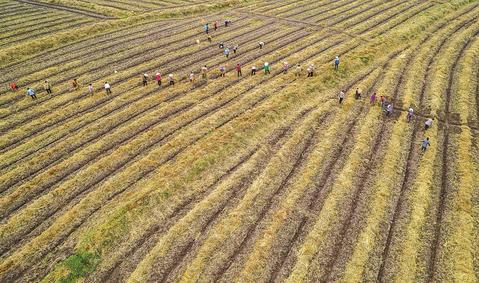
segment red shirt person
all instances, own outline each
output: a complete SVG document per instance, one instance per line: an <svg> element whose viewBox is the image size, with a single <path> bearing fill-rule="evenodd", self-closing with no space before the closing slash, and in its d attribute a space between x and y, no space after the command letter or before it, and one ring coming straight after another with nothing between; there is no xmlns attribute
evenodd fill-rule
<svg viewBox="0 0 479 283"><path fill-rule="evenodd" d="M237 75L238 77L242 76L241 67L242 66L238 63L236 66Z"/></svg>
<svg viewBox="0 0 479 283"><path fill-rule="evenodd" d="M18 87L16 83L15 82L11 82L13 83L10 83L10 88L14 91L18 90Z"/></svg>

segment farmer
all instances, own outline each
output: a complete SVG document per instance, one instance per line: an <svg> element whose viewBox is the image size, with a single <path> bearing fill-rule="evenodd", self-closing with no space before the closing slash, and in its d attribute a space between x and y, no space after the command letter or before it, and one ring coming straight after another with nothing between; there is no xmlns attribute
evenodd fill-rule
<svg viewBox="0 0 479 283"><path fill-rule="evenodd" d="M289 66L288 62L284 61L286 62L283 62L283 74L287 74L289 67Z"/></svg>
<svg viewBox="0 0 479 283"><path fill-rule="evenodd" d="M214 24L214 30L216 31L218 28L218 21L215 21Z"/></svg>
<svg viewBox="0 0 479 283"><path fill-rule="evenodd" d="M18 87L16 83L15 82L11 82L13 83L10 83L10 87L12 90L13 91L17 91L18 89Z"/></svg>
<svg viewBox="0 0 479 283"><path fill-rule="evenodd" d="M35 91L31 88L27 88L27 95L31 97L33 100L37 99Z"/></svg>
<svg viewBox="0 0 479 283"><path fill-rule="evenodd" d="M224 50L224 54L227 59L229 56L230 51L229 48L226 47Z"/></svg>
<svg viewBox="0 0 479 283"><path fill-rule="evenodd" d="M225 77L226 70L225 66L220 66L219 70L220 68L220 71L221 77Z"/></svg>
<svg viewBox="0 0 479 283"><path fill-rule="evenodd" d="M263 70L264 68L264 74L267 75L265 74L270 74L270 67L268 62L265 62L264 65Z"/></svg>
<svg viewBox="0 0 479 283"><path fill-rule="evenodd" d="M312 64L308 66L307 70L308 74L307 77L313 77L314 73L314 65Z"/></svg>
<svg viewBox="0 0 479 283"><path fill-rule="evenodd" d="M173 86L174 85L174 81L173 74L169 74L168 77L168 81L170 86Z"/></svg>
<svg viewBox="0 0 479 283"><path fill-rule="evenodd" d="M225 20L224 24L225 22L225 27L229 27L227 26L232 22L229 20Z"/></svg>
<svg viewBox="0 0 479 283"><path fill-rule="evenodd" d="M209 25L207 22L204 26L205 33L208 34L209 32Z"/></svg>
<svg viewBox="0 0 479 283"><path fill-rule="evenodd" d="M423 152L427 150L427 149L430 145L430 142L428 137L424 140L423 141L421 147L421 149Z"/></svg>
<svg viewBox="0 0 479 283"><path fill-rule="evenodd" d="M337 70L338 70L340 62L339 56L336 56L334 60L334 69Z"/></svg>
<svg viewBox="0 0 479 283"><path fill-rule="evenodd" d="M254 64L251 69L251 75L255 75L257 70L257 68Z"/></svg>
<svg viewBox="0 0 479 283"><path fill-rule="evenodd" d="M343 104L342 103L345 97L345 91L343 90L341 90L339 94L339 104Z"/></svg>
<svg viewBox="0 0 479 283"><path fill-rule="evenodd" d="M432 126L433 120L432 118L428 118L425 123L425 127L424 129L426 130L430 128Z"/></svg>
<svg viewBox="0 0 479 283"><path fill-rule="evenodd" d="M208 69L206 65L204 65L201 69L202 77L203 79L207 79L207 73Z"/></svg>
<svg viewBox="0 0 479 283"><path fill-rule="evenodd" d="M386 112L387 110L386 115L389 116L392 114L393 110L393 105L394 104L390 103L387 105Z"/></svg>
<svg viewBox="0 0 479 283"><path fill-rule="evenodd" d="M51 86L51 84L47 81L49 80L45 80L44 83L44 88L47 93L47 94L51 94L52 93Z"/></svg>
<svg viewBox="0 0 479 283"><path fill-rule="evenodd" d="M375 104L376 98L376 92L372 92L374 93L370 96L370 104L373 105Z"/></svg>
<svg viewBox="0 0 479 283"><path fill-rule="evenodd" d="M194 75L193 71L191 71L189 77L189 81L192 82L194 81Z"/></svg>
<svg viewBox="0 0 479 283"><path fill-rule="evenodd" d="M143 86L147 86L148 82L148 74L146 73L144 73L142 77L142 82Z"/></svg>
<svg viewBox="0 0 479 283"><path fill-rule="evenodd" d="M265 43L262 41L261 41L257 44L259 44L259 49L262 49L264 47Z"/></svg>
<svg viewBox="0 0 479 283"><path fill-rule="evenodd" d="M89 94L93 94L94 93L94 89L92 84L90 83L88 87L88 90Z"/></svg>
<svg viewBox="0 0 479 283"><path fill-rule="evenodd" d="M411 107L409 107L407 115L407 121L408 123L412 120L414 112L413 108Z"/></svg>
<svg viewBox="0 0 479 283"><path fill-rule="evenodd" d="M298 77L301 75L302 68L301 67L299 63L298 63L295 70L295 76Z"/></svg>
<svg viewBox="0 0 479 283"><path fill-rule="evenodd" d="M358 88L356 88L355 94L355 98L356 100L361 98L361 94L362 94L361 90Z"/></svg>
<svg viewBox="0 0 479 283"><path fill-rule="evenodd" d="M241 67L242 66L238 63L236 66L237 76L238 77L242 76Z"/></svg>
<svg viewBox="0 0 479 283"><path fill-rule="evenodd" d="M158 72L156 74L155 80L156 79L158 86L161 86L161 74L162 73Z"/></svg>
<svg viewBox="0 0 479 283"><path fill-rule="evenodd" d="M384 96L380 96L380 102L382 110L386 109L385 108L386 100Z"/></svg>
<svg viewBox="0 0 479 283"><path fill-rule="evenodd" d="M238 45L234 45L236 46L233 46L233 52L235 55L238 48Z"/></svg>
<svg viewBox="0 0 479 283"><path fill-rule="evenodd" d="M74 80L73 78L72 85L73 90L74 90L78 89L79 85L76 78Z"/></svg>
<svg viewBox="0 0 479 283"><path fill-rule="evenodd" d="M109 83L107 82L104 83L104 89L105 87L106 94L111 94L111 87Z"/></svg>
<svg viewBox="0 0 479 283"><path fill-rule="evenodd" d="M219 45L219 47L220 49L224 49L224 42L220 42Z"/></svg>

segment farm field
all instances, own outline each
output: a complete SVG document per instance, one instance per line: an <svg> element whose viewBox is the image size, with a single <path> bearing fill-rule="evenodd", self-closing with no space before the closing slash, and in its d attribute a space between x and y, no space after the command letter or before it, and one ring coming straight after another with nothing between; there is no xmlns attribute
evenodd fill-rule
<svg viewBox="0 0 479 283"><path fill-rule="evenodd" d="M432 0L336 0L237 0L215 1L191 0L0 0L0 282L479 282L479 0ZM430 143L424 151L422 145L427 137ZM29 88L35 91L36 97L26 94ZM111 93L103 88L108 81ZM415 113L408 119L409 108Z"/></svg>

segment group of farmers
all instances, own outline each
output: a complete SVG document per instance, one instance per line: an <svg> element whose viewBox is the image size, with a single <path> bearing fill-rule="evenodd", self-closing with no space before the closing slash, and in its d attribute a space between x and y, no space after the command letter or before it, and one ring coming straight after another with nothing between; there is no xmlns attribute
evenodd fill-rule
<svg viewBox="0 0 479 283"><path fill-rule="evenodd" d="M388 117L392 114L394 108L392 102L388 102L386 96L380 96L379 104ZM231 49L235 55L239 47L237 44L228 48L223 41L218 44L226 58L229 58ZM53 93L51 84L48 80L44 80L43 88L48 95ZM298 63L294 69L294 73L295 77L299 77L303 74L302 66ZM29 96L35 101L37 98L34 88L28 87L26 93ZM266 76L270 73L270 62L265 62L261 68ZM310 64L306 69L307 77L314 77L314 65ZM224 64L219 67L219 77L226 77L227 68ZM237 77L242 77L242 65L238 62L234 69L236 72ZM208 68L205 64L200 70L202 79L207 79ZM162 76L159 71L155 74L154 79L160 87L162 84ZM106 94L112 94L110 82L106 81L103 85ZM147 72L142 75L142 86L148 86L149 77ZM413 119L414 111L411 106L407 111L407 121L409 122ZM286 61L282 63L282 73L287 75L290 65ZM341 90L338 95L340 105L344 101L347 91ZM333 64L334 70L338 70L340 63L339 55L333 59ZM210 34L210 27L207 22L204 26L205 33L208 34L208 40L211 44L212 40ZM169 86L173 86L175 82L173 74L169 74L166 79ZM429 138L426 138L420 147L424 152L430 144ZM72 90L76 90L80 87L76 79L72 79L71 84ZM370 97L370 104L375 105L377 97L375 91ZM430 118L425 121L425 130L432 126L433 119ZM189 82L195 82L195 74L192 70L188 77ZM362 92L358 87L355 92L355 98L360 100ZM9 86L13 91L17 91L19 86L13 81ZM250 74L253 76L257 74L258 68L253 64ZM91 83L88 86L88 93L93 94L95 89ZM265 42L259 40L258 47L260 50L264 48ZM213 29L216 31L219 27L218 21L213 22ZM230 20L225 20L224 25L226 27L232 24Z"/></svg>

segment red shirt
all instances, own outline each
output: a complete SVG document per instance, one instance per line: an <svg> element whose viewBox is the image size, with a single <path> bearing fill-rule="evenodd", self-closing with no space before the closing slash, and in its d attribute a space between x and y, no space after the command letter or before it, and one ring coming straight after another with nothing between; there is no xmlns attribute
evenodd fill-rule
<svg viewBox="0 0 479 283"><path fill-rule="evenodd" d="M241 71L241 66L238 64L236 67L236 69L237 71Z"/></svg>

